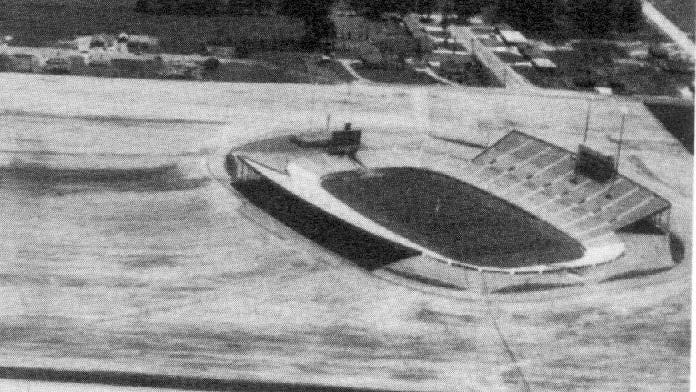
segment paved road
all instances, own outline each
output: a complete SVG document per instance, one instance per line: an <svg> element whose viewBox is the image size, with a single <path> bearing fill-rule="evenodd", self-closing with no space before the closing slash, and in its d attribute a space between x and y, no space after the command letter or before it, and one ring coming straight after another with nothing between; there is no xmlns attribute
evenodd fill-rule
<svg viewBox="0 0 696 392"><path fill-rule="evenodd" d="M691 60L693 61L696 53L696 46L693 41L691 41L685 33L675 25L650 3L646 0L642 0L642 11L645 16L659 28L662 32L668 36L685 51Z"/></svg>
<svg viewBox="0 0 696 392"><path fill-rule="evenodd" d="M498 57L486 46L482 44L468 26L450 26L449 29L455 40L465 46L470 51L474 53L477 59L483 63L489 70L493 72L498 79L504 83L507 88L530 89L536 89L536 87L516 72L508 64L504 62Z"/></svg>

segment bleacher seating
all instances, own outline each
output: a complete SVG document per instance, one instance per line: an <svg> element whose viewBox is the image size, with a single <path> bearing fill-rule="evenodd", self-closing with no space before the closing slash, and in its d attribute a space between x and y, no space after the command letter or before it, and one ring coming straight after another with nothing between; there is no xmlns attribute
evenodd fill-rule
<svg viewBox="0 0 696 392"><path fill-rule="evenodd" d="M519 132L513 131L469 161L455 159L447 154L442 154L421 162L423 167L443 173L471 184L515 204L542 219L551 223L587 246L607 245L619 241L613 231L670 207L668 202L652 192L623 176L619 175L603 184L581 174L575 174L576 154ZM382 150L373 152L359 152L358 157L373 165L384 167L400 165L415 165L413 157L418 153L414 151L404 151L400 154L395 151Z"/></svg>
<svg viewBox="0 0 696 392"><path fill-rule="evenodd" d="M575 172L576 154L514 130L472 160L476 167L468 177L468 181L473 185L490 192L513 203L544 220L550 222L587 246L603 246L618 241L613 231L670 207L666 200L620 174L603 184Z"/></svg>

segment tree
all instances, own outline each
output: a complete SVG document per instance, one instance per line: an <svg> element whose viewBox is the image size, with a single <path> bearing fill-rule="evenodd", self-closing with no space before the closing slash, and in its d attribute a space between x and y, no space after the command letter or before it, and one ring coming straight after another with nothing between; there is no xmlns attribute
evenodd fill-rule
<svg viewBox="0 0 696 392"><path fill-rule="evenodd" d="M279 12L284 15L302 19L304 23L305 32L302 40L304 45L308 49L315 49L323 42L335 38L336 34L336 29L333 21L329 18L332 2L332 0L283 0L280 5Z"/></svg>
<svg viewBox="0 0 696 392"><path fill-rule="evenodd" d="M548 31L555 28L555 21L557 16L562 10L562 3L558 0L498 0L496 7L496 20L508 22L518 28L534 31Z"/></svg>
<svg viewBox="0 0 696 392"><path fill-rule="evenodd" d="M327 17L314 17L305 20L305 32L302 41L304 45L307 49L316 49L318 48L328 41L334 39L336 36L336 29L334 23Z"/></svg>
<svg viewBox="0 0 696 392"><path fill-rule="evenodd" d="M603 35L614 29L614 25L612 15L613 7L611 1L603 0L576 0L571 7L571 15L575 27L593 36Z"/></svg>
<svg viewBox="0 0 696 392"><path fill-rule="evenodd" d="M220 13L222 9L222 0L138 0L134 9L138 12L157 14L197 15L212 15Z"/></svg>
<svg viewBox="0 0 696 392"><path fill-rule="evenodd" d="M436 0L418 0L416 1L415 10L420 14L424 14L429 16L434 12L438 5Z"/></svg>
<svg viewBox="0 0 696 392"><path fill-rule="evenodd" d="M212 15L219 14L222 8L222 4L221 0L178 0L175 14L184 15Z"/></svg>
<svg viewBox="0 0 696 392"><path fill-rule="evenodd" d="M621 31L634 31L639 27L643 19L642 10L642 6L640 0L612 0L612 9L611 13L613 18L616 30Z"/></svg>
<svg viewBox="0 0 696 392"><path fill-rule="evenodd" d="M291 17L295 17L304 19L307 17L312 17L316 15L324 15L328 16L332 4L332 0L281 0L279 7L278 12L283 15Z"/></svg>
<svg viewBox="0 0 696 392"><path fill-rule="evenodd" d="M477 14L481 12L484 7L488 5L491 1L483 0L452 0L452 10L459 18L464 19L468 18Z"/></svg>
<svg viewBox="0 0 696 392"><path fill-rule="evenodd" d="M380 17L382 14L391 12L403 15L416 9L419 0L350 0L349 3L352 8L369 18L375 19Z"/></svg>

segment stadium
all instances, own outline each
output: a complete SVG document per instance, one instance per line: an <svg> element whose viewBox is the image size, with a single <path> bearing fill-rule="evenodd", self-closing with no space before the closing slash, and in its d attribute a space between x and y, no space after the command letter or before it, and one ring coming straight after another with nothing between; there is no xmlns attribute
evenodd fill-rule
<svg viewBox="0 0 696 392"><path fill-rule="evenodd" d="M241 196L261 216L270 217L277 227L289 228L294 233L348 259L376 276L402 283L441 290L496 293L546 289L605 282L670 265L669 234L670 204L666 199L618 172L618 160L580 144L576 153L518 131L513 130L489 146L477 148L462 142L425 135L408 135L352 130L348 123L343 131L310 131L269 137L236 147L226 155L225 164L232 190ZM659 257L633 257L649 248ZM636 241L634 233L650 234Z"/></svg>

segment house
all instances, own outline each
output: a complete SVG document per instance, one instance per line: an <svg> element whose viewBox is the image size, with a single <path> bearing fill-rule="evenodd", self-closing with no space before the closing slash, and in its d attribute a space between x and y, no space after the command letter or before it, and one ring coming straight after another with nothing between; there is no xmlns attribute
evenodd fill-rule
<svg viewBox="0 0 696 392"><path fill-rule="evenodd" d="M544 52L533 46L529 45L521 46L520 45L519 49L522 55L530 61L533 66L540 69L551 70L557 68L556 64L549 59Z"/></svg>
<svg viewBox="0 0 696 392"><path fill-rule="evenodd" d="M117 36L102 34L79 36L72 41L80 52L84 53L97 52L126 53L154 53L159 51L159 39L146 35L134 35L121 33Z"/></svg>
<svg viewBox="0 0 696 392"><path fill-rule="evenodd" d="M516 46L523 45L527 44L527 40L525 36L520 32L515 30L510 26L506 24L502 23L495 26L497 33L507 45L511 45Z"/></svg>
<svg viewBox="0 0 696 392"><path fill-rule="evenodd" d="M535 66L535 67L540 69L551 70L557 68L556 64L554 62L547 58L534 58L529 61Z"/></svg>
<svg viewBox="0 0 696 392"><path fill-rule="evenodd" d="M449 76L466 74L466 73L470 72L471 68L474 63L474 59L471 57L464 57L459 56L455 57L444 58L440 63L440 69L444 74Z"/></svg>

